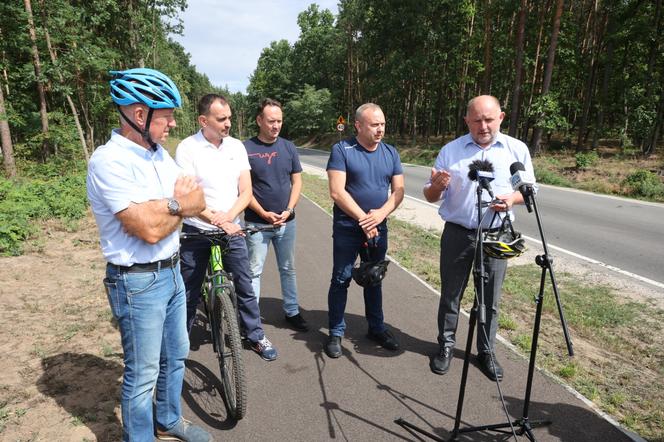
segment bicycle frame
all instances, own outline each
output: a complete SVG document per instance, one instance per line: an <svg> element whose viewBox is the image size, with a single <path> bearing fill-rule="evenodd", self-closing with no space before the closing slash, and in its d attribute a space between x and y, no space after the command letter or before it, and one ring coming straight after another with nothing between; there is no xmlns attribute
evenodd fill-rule
<svg viewBox="0 0 664 442"><path fill-rule="evenodd" d="M226 282L232 284L232 275L226 273L223 267L223 263L222 259L223 255L222 245L212 243L211 247L211 251L208 266L209 275L206 275L211 285L223 286ZM236 297L232 297L234 307L237 311L237 301ZM207 299L208 294L204 293Z"/></svg>

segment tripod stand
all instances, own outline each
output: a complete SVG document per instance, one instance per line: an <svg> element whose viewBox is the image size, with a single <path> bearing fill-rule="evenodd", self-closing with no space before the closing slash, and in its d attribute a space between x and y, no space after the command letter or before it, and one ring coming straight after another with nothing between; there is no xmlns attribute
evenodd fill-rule
<svg viewBox="0 0 664 442"><path fill-rule="evenodd" d="M524 402L523 413L521 417L511 422L459 429L463 397L460 393L457 415L451 440L455 440L459 433L482 431L498 431L504 428L518 428L515 434L524 435L531 441L536 441L532 429L537 426L550 425L552 421L530 421L529 416L529 409L536 358L541 319L547 271L550 278L566 343L569 356L573 356L574 353L558 291L552 264L552 259L549 255L547 246L536 201L532 187L526 185L522 193L527 203L534 208L544 254L536 256L535 262L542 268L538 295L536 299L536 313L533 328L533 334ZM461 391L466 387L462 379L463 386ZM472 334L472 329L468 334ZM470 343L467 347L468 352Z"/></svg>
<svg viewBox="0 0 664 442"><path fill-rule="evenodd" d="M465 395L465 389L467 378L474 331L479 317L479 323L483 325L486 323L485 289L485 284L489 280L489 276L485 269L483 242L484 238L482 225L484 217L481 210L489 204L482 201L483 185L478 185L476 189L477 213L478 227L476 233L476 241L474 245L475 252L473 262L473 273L475 284L475 297L474 304L469 317L469 328L464 360L460 390L455 423L455 427L452 438L453 441L459 432L464 432L469 429L459 430L459 424L461 416L463 400ZM428 432L409 423L402 419L397 419L396 423L408 429L411 429L425 435L434 440L440 441L444 440ZM496 364L492 351L490 354L491 364ZM480 327L485 334L486 341L490 341L483 327ZM499 393L501 387L498 385Z"/></svg>
<svg viewBox="0 0 664 442"><path fill-rule="evenodd" d="M479 309L480 323L483 319L483 284L479 284L474 305L469 318L469 330L456 415L454 429L449 440L454 442L461 433L484 431L507 432L502 429L510 428L515 435L525 435L531 442L536 440L532 430L536 426L550 425L552 421L531 421L529 417L529 409L536 358L542 311L545 285L548 273L550 278L566 343L569 356L574 356L573 349L558 291L552 264L552 259L549 255L547 246L536 201L532 187L524 186L522 193L528 205L534 208L544 254L536 256L535 263L542 268L538 295L536 299L536 313L533 328L533 334L522 417L514 420L502 423L460 428L460 424L464 399L468 368L473 336ZM444 440L401 419L395 421L400 425L419 432L439 442ZM485 275L481 262L475 264L475 270L483 279ZM478 228L480 230L477 247L481 249L481 222ZM481 190L478 189L478 212L481 199ZM479 258L483 257L480 252Z"/></svg>

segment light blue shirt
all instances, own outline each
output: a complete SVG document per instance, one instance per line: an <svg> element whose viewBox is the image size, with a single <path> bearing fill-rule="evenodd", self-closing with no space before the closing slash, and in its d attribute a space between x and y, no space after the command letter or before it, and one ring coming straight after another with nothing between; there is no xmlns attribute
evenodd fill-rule
<svg viewBox="0 0 664 442"><path fill-rule="evenodd" d="M114 130L109 141L95 150L88 165L87 186L87 193L98 227L102 252L107 261L116 265L129 266L136 263L148 263L165 259L173 255L179 249L179 232L176 230L156 244L152 245L135 236L127 234L115 214L127 208L131 204L172 197L175 183L181 171L169 154L159 144L155 151L137 145Z"/></svg>
<svg viewBox="0 0 664 442"><path fill-rule="evenodd" d="M478 183L468 178L469 166L474 160L489 160L494 166L494 179L490 184L495 196L510 194L514 192L511 186L510 166L515 162L520 162L525 166L526 172L534 177L534 173L530 154L526 145L518 139L499 133L492 145L484 149L475 143L470 134L465 135L454 140L444 146L439 153L433 167L438 170L446 170L452 175L447 189L443 192L441 204L438 213L444 221L458 224L469 229L474 229L478 227L477 198L476 191ZM497 217L490 226L495 211L484 207L482 227L486 228L491 227L499 227L501 222ZM491 199L487 191L482 191L482 200L488 203ZM510 211L511 220L514 220L514 214ZM488 209L489 213L484 214Z"/></svg>

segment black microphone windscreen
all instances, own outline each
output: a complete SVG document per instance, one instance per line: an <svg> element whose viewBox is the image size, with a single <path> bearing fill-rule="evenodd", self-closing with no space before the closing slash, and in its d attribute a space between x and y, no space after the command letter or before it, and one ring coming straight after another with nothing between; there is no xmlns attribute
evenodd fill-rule
<svg viewBox="0 0 664 442"><path fill-rule="evenodd" d="M493 164L487 160L473 160L469 166L469 170L468 177L475 182L478 178L478 171L489 172L493 172L494 170Z"/></svg>
<svg viewBox="0 0 664 442"><path fill-rule="evenodd" d="M513 175L518 171L525 171L525 167L522 163L517 161L517 162L512 163L510 167L510 174Z"/></svg>
<svg viewBox="0 0 664 442"><path fill-rule="evenodd" d="M479 161L478 170L481 171L490 172L494 172L494 168L492 163L490 161L486 160L481 160Z"/></svg>

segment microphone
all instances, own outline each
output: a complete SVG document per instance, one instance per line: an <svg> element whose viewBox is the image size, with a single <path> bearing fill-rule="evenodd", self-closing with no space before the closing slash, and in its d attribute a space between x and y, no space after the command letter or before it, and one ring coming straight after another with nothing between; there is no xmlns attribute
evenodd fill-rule
<svg viewBox="0 0 664 442"><path fill-rule="evenodd" d="M510 167L511 179L510 179L513 190L517 190L522 194L528 213L532 212L531 200L532 192L532 187L535 183L534 177L527 173L524 166L521 162L514 162Z"/></svg>
<svg viewBox="0 0 664 442"><path fill-rule="evenodd" d="M487 160L474 160L469 166L468 178L474 181L478 181L479 186L488 192L492 200L495 198L489 183L494 179L493 173L494 169L493 164Z"/></svg>

